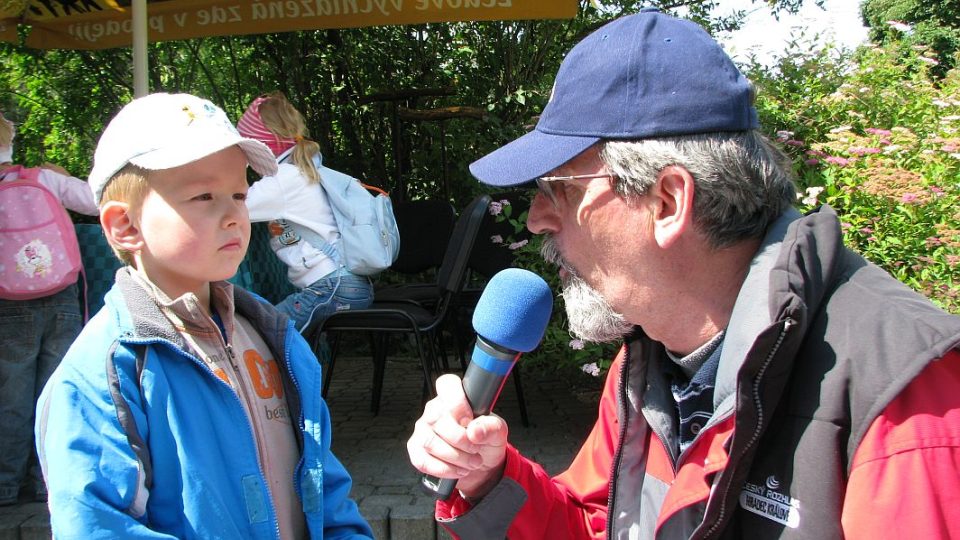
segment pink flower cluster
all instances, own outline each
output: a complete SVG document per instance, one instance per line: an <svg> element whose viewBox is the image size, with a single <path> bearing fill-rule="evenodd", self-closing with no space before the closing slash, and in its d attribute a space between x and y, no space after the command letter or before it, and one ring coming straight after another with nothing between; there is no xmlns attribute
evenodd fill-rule
<svg viewBox="0 0 960 540"><path fill-rule="evenodd" d="M503 199L499 201L492 201L489 203L488 210L491 215L496 216L501 214L504 206L510 206L510 201L506 199Z"/></svg>

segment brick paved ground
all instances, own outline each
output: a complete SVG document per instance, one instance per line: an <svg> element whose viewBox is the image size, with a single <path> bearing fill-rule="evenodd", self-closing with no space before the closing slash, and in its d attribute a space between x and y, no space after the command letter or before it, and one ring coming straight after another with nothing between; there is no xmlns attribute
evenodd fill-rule
<svg viewBox="0 0 960 540"><path fill-rule="evenodd" d="M421 374L418 363L412 359L399 359L387 363L380 415L374 416L370 411L370 395L372 372L369 359L355 358L350 362L338 360L328 400L334 423L333 450L352 474L354 481L353 496L375 529L377 538L397 540L417 540L434 538L432 515L433 500L419 490L417 473L407 461L405 444L421 411ZM570 393L567 384L554 376L522 377L530 424L529 428L522 425L513 382L509 380L495 410L510 423L510 441L526 455L540 462L551 473L560 472L566 467L589 430L595 417L595 404L582 402Z"/></svg>
<svg viewBox="0 0 960 540"><path fill-rule="evenodd" d="M421 375L417 362L411 358L388 361L380 414L375 417L370 411L372 368L368 358L340 358L337 364L328 400L333 420L333 450L353 476L354 484L352 495L373 527L377 538L384 540L429 540L449 537L442 528L438 533L432 518L432 501L418 487L418 476L406 460L405 444L421 411ZM523 377L530 427L522 427L513 383L509 380L495 410L511 424L510 440L525 454L539 461L552 474L565 468L588 432L595 416L595 404L572 395L566 383L552 374ZM26 503L18 506L0 508L0 540L50 538L49 518L44 504Z"/></svg>

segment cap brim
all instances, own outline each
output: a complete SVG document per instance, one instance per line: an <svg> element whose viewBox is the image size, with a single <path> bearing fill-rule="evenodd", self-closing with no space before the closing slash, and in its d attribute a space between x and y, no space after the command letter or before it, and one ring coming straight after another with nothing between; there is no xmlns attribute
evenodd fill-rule
<svg viewBox="0 0 960 540"><path fill-rule="evenodd" d="M237 136L225 138L220 136L217 144L210 144L209 137L205 142L191 141L183 141L180 145L166 147L139 155L129 160L130 163L148 170L156 170L167 169L188 164L234 145L238 146L244 153L251 168L263 176L276 175L277 167L276 160L267 146L258 141Z"/></svg>
<svg viewBox="0 0 960 540"><path fill-rule="evenodd" d="M494 186L509 187L525 184L545 175L569 161L599 141L599 137L585 136L554 135L534 130L470 164L469 170L482 183Z"/></svg>

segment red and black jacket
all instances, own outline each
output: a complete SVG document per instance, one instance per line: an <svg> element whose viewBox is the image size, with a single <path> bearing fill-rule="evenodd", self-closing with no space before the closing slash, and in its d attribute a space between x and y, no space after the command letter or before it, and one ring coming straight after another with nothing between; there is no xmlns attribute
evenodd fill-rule
<svg viewBox="0 0 960 540"><path fill-rule="evenodd" d="M554 479L510 447L503 481L474 508L460 498L438 503L437 518L460 538L758 538L883 538L903 532L919 538L960 538L960 318L949 315L843 246L837 216L827 208L806 216L786 215L771 229L745 281L727 329L717 381L714 416L682 456L675 451L672 398L658 366L666 361L662 347L638 330L628 339L610 370L594 428L569 469Z"/></svg>

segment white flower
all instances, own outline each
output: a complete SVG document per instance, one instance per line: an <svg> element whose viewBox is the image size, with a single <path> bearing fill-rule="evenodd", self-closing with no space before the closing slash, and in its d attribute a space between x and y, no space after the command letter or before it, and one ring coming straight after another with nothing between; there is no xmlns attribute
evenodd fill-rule
<svg viewBox="0 0 960 540"><path fill-rule="evenodd" d="M808 187L805 191L806 195L801 202L807 205L813 206L817 204L818 200L818 196L823 192L825 188L821 186L814 186Z"/></svg>
<svg viewBox="0 0 960 540"><path fill-rule="evenodd" d="M912 27L909 25L899 21L890 20L886 23L893 29L904 33L908 33L912 31Z"/></svg>
<svg viewBox="0 0 960 540"><path fill-rule="evenodd" d="M568 344L571 349L578 350L582 350L584 347L584 343L582 340L578 339L573 339Z"/></svg>
<svg viewBox="0 0 960 540"><path fill-rule="evenodd" d="M831 129L830 132L834 134L839 133L850 131L852 127L848 125L843 125L845 126L840 126L836 128Z"/></svg>
<svg viewBox="0 0 960 540"><path fill-rule="evenodd" d="M512 250L516 250L526 245L527 245L528 241L527 239L512 243L509 245L509 249Z"/></svg>
<svg viewBox="0 0 960 540"><path fill-rule="evenodd" d="M501 235L494 235L490 237L491 242L497 244L504 244L503 239Z"/></svg>
<svg viewBox="0 0 960 540"><path fill-rule="evenodd" d="M600 370L596 363L585 364L581 366L581 370L590 375L596 377L600 376Z"/></svg>
<svg viewBox="0 0 960 540"><path fill-rule="evenodd" d="M779 141L782 142L787 140L791 138L794 134L794 132L784 130L780 130L776 132L778 142Z"/></svg>
<svg viewBox="0 0 960 540"><path fill-rule="evenodd" d="M497 201L492 201L489 205L488 209L490 214L495 216L501 214L503 204Z"/></svg>
<svg viewBox="0 0 960 540"><path fill-rule="evenodd" d="M502 206L508 206L511 204L509 200L505 199L503 199L499 201Z"/></svg>

